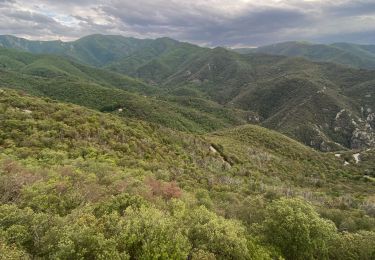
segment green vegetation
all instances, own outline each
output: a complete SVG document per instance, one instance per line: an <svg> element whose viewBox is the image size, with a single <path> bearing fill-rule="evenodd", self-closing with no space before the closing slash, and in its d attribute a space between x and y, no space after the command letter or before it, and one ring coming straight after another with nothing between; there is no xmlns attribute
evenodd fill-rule
<svg viewBox="0 0 375 260"><path fill-rule="evenodd" d="M23 90L34 95L50 97L54 99L77 104L105 112L110 112L122 116L135 118L163 125L172 128L192 132L206 132L247 122L247 115L252 113L236 109L225 108L213 102L208 101L200 97L178 98L168 95L164 96L160 88L148 85L141 81L123 75L100 69L89 67L60 57L44 55L34 55L13 50L0 48L0 73L2 86Z"/></svg>
<svg viewBox="0 0 375 260"><path fill-rule="evenodd" d="M359 259L374 259L375 216L373 211L374 201L374 183L355 165L344 166L341 160L332 154L322 154L276 132L257 126L248 125L204 135L194 135L133 119L100 112L71 104L60 103L48 98L38 98L8 89L0 89L0 258L7 259L185 259Z"/></svg>
<svg viewBox="0 0 375 260"><path fill-rule="evenodd" d="M329 251L329 246L335 235L336 228L332 222L322 219L311 206L298 199L282 199L271 203L267 208L265 220L262 227L262 233L266 241L272 245L276 245L287 259L327 259Z"/></svg>
<svg viewBox="0 0 375 260"><path fill-rule="evenodd" d="M140 40L132 38L127 38L119 36L111 36L93 35L82 38L74 42L50 41L32 41L8 35L0 36L0 46L7 48L11 48L30 52L36 54L55 54L72 58L77 61L96 66L101 66L128 55L133 52L145 46L151 40Z"/></svg>
<svg viewBox="0 0 375 260"><path fill-rule="evenodd" d="M151 40L143 40L118 36L92 35L73 42L47 42L29 41L9 36L0 36L0 42L4 47L26 50L34 53L57 54L82 63L102 68L96 69L54 56L37 56L3 49L0 58L0 63L7 68L5 73L2 69L2 86L21 88L30 93L46 96L109 112L123 109L125 115L184 131L203 133L247 123L257 123L265 127L276 130L318 150L329 151L348 149L363 149L375 146L374 125L374 87L375 77L373 71L353 68L332 63L315 63L302 58L294 58L255 53L264 52L306 57L316 61L326 61L345 64L350 61L357 67L363 67L375 55L373 46L338 44L330 46L309 44L304 42L278 44L253 50L250 54L244 55L222 48L208 49L166 38ZM114 92L113 88L123 90ZM133 96L123 92L132 92ZM29 82L33 83L31 88Z"/></svg>
<svg viewBox="0 0 375 260"><path fill-rule="evenodd" d="M222 48L208 49L166 38L143 40L114 36L92 35L73 42L34 42L10 36L0 36L0 63L0 236L0 259L315 259L375 259L375 154L372 148L375 144L374 86L375 78L373 71L356 69L329 63L315 63L302 59L252 53L243 55ZM373 47L342 44L324 46L298 43L299 48L286 47L281 54L307 57L317 61L316 56L331 57L329 61L346 64L349 59L357 68L370 64ZM335 153L321 153L303 144L325 151L341 150Z"/></svg>
<svg viewBox="0 0 375 260"><path fill-rule="evenodd" d="M233 50L241 54L256 53L263 53L275 55L281 55L293 57L303 57L315 61L336 63L356 68L371 69L375 69L375 49L374 45L364 45L345 43L336 43L328 45L322 44L317 44L306 42L284 42L266 46L262 46L257 48L253 48L247 49L245 48Z"/></svg>
<svg viewBox="0 0 375 260"><path fill-rule="evenodd" d="M130 71L121 71L151 82L156 82L171 94L199 96L218 103L224 106L253 112L249 118L258 118L251 122L257 122L268 128L274 129L317 149L325 151L340 150L347 148L359 148L374 147L373 126L370 130L365 124L373 124L373 116L368 117L375 109L373 104L374 90L374 75L373 71L351 69L340 65L325 63L315 63L299 58L291 58L258 54L242 55L220 48L210 50L206 49L197 50L186 56L186 60L180 61L181 56L177 55L173 51L165 52L139 66L134 73L134 68ZM128 57L124 59L131 63L132 57ZM360 137L355 134L359 132L365 133ZM152 71L158 69L155 73L142 73Z"/></svg>

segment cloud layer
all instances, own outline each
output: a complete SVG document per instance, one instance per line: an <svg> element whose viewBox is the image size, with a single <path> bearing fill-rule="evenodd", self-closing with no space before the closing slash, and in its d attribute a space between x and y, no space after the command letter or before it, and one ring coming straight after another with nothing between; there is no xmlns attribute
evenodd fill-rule
<svg viewBox="0 0 375 260"><path fill-rule="evenodd" d="M326 43L343 41L361 43L375 43L375 2L371 0L214 0L195 1L185 0L65 0L0 0L0 34L9 34L34 39L48 40L53 39L71 40L94 33L113 34L145 38L153 38L165 36L209 46L257 46L276 42L292 40L306 40Z"/></svg>

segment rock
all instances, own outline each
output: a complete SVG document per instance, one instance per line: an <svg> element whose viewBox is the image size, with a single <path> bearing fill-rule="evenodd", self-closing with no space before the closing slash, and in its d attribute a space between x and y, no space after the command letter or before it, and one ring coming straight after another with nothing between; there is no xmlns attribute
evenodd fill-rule
<svg viewBox="0 0 375 260"><path fill-rule="evenodd" d="M199 85L203 82L199 79L194 79L190 81L195 84Z"/></svg>
<svg viewBox="0 0 375 260"><path fill-rule="evenodd" d="M209 147L209 148L211 152L215 153L219 152L212 146Z"/></svg>
<svg viewBox="0 0 375 260"><path fill-rule="evenodd" d="M250 114L248 117L248 122L253 123L259 123L261 120L260 116L256 114Z"/></svg>
<svg viewBox="0 0 375 260"><path fill-rule="evenodd" d="M352 134L351 141L351 148L354 149L363 149L371 147L375 147L375 135L374 130L369 122L365 122L367 123L363 124L354 130ZM370 123L374 123L375 122L373 122Z"/></svg>
<svg viewBox="0 0 375 260"><path fill-rule="evenodd" d="M360 159L359 160L360 153L355 153L357 154L353 154L353 157L357 165L359 163Z"/></svg>

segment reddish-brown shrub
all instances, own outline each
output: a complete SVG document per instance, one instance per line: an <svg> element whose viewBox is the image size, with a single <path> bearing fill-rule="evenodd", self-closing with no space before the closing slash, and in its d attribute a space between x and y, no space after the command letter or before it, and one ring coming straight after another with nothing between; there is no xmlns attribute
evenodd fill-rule
<svg viewBox="0 0 375 260"><path fill-rule="evenodd" d="M153 196L160 196L168 200L173 198L177 198L181 197L182 193L181 189L180 189L175 181L171 182L164 182L157 180L153 178L147 178L145 183L149 186Z"/></svg>

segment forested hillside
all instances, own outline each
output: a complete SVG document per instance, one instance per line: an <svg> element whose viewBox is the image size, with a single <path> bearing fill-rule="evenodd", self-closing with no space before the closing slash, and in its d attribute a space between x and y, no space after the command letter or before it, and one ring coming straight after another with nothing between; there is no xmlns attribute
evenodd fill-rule
<svg viewBox="0 0 375 260"><path fill-rule="evenodd" d="M318 152L276 132L258 126L248 125L202 135L194 135L133 119L100 112L71 104L60 103L48 98L37 98L2 87L0 91L0 255L6 259L83 259L273 259L283 257L287 259L373 259L375 253L374 176L364 172L362 167L372 167L366 161L344 165L342 158Z"/></svg>
<svg viewBox="0 0 375 260"><path fill-rule="evenodd" d="M261 46L257 48L249 48L235 49L236 52L244 54L253 53L262 53L276 55L281 55L293 57L303 57L315 61L336 63L356 68L371 69L375 69L375 45L364 45L345 43L323 44L317 44L306 42L284 42L265 46Z"/></svg>
<svg viewBox="0 0 375 260"><path fill-rule="evenodd" d="M328 151L347 149L364 149L375 146L374 123L374 90L375 74L370 70L359 70L331 63L316 63L300 58L292 58L262 54L252 54L242 55L222 48L208 49L166 38L151 40L141 40L116 36L92 35L73 42L35 42L7 36L2 37L3 46L11 47L39 53L52 53L102 68L97 69L54 56L41 56L2 49L3 74L1 83L5 86L27 89L30 93L36 93L105 111L121 111L127 115L186 131L205 132L251 122L276 130L319 150ZM353 45L337 44L342 48L353 49ZM130 95L122 90L139 93ZM32 81L33 88L24 85ZM371 48L361 46L370 52ZM57 48L59 44L66 47ZM138 100L129 104L130 100ZM77 47L77 52L71 52Z"/></svg>
<svg viewBox="0 0 375 260"><path fill-rule="evenodd" d="M184 97L165 94L163 90L156 86L151 86L139 80L116 73L83 65L61 57L46 55L34 55L24 52L0 48L0 81L2 86L22 90L35 95L44 96L63 101L74 103L101 111L114 113L119 115L141 119L146 121L153 122L176 129L194 132L206 132L248 122L248 117L253 113L239 109L226 108L214 102L199 96L188 96Z"/></svg>
<svg viewBox="0 0 375 260"><path fill-rule="evenodd" d="M173 53L167 53L153 59L130 74L135 77L139 77L148 82L156 82L172 93L181 92L185 95L199 95L215 101L224 106L255 112L252 118L263 126L274 129L317 149L325 151L338 150L347 148L358 149L375 146L373 112L375 108L373 104L375 75L373 71L351 69L340 65L328 63L315 63L299 58L289 58L278 56L262 55L256 54L242 55L220 48L206 50L197 56L190 56L182 62ZM165 70L174 72L165 74Z"/></svg>
<svg viewBox="0 0 375 260"><path fill-rule="evenodd" d="M0 260L375 260L375 0L263 0L194 0L98 0L92 1L0 0Z"/></svg>

